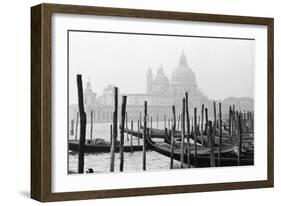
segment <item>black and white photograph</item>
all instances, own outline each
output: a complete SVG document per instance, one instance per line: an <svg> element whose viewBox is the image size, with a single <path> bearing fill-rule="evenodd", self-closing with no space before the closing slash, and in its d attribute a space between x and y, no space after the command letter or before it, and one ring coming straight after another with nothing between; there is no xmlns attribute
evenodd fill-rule
<svg viewBox="0 0 281 206"><path fill-rule="evenodd" d="M68 95L68 140L68 174L89 173L98 174L102 173L123 172L161 171L179 169L187 170L197 168L254 166L254 150L255 146L254 121L255 112L254 107L255 102L254 93L255 51L255 39L247 38L216 36L175 35L167 34L133 33L106 31L68 30L67 37Z"/></svg>

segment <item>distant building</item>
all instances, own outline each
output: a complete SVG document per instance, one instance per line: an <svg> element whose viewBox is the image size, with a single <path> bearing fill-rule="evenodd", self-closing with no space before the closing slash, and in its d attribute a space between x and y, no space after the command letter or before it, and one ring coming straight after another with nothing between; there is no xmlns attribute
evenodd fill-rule
<svg viewBox="0 0 281 206"><path fill-rule="evenodd" d="M155 77L153 77L153 73L151 68L148 69L146 77L146 93L140 94L131 94L119 93L119 108L121 104L121 99L123 95L127 96L127 109L128 120L139 120L140 116L144 109L144 101L148 101L148 113L155 121L156 117L160 121L164 119L164 114L167 118L171 117L172 105L176 105L176 111L179 115L182 109L182 100L185 95L185 92L188 92L189 104L189 110L190 116L193 116L193 111L194 107L198 108L197 114L200 115L202 103L209 108L209 117L212 117L213 111L213 101L211 101L202 93L198 87L195 74L188 64L184 51L180 57L178 66L176 67L171 76L171 80L165 75L163 66L161 65ZM100 96L92 91L90 82L88 80L84 94L84 101L85 109L88 118L92 110L94 114L94 122L112 122L112 117L114 96L113 95L113 85L108 85ZM253 100L249 98L229 98L222 102L222 112L227 114L229 106L236 105L236 109L253 110ZM75 119L78 109L77 105L70 105L69 110L69 120Z"/></svg>

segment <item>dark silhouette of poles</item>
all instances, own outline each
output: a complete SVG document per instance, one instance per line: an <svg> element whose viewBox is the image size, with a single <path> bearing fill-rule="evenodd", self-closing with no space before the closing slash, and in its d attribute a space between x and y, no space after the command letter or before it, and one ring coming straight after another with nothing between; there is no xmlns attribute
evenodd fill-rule
<svg viewBox="0 0 281 206"><path fill-rule="evenodd" d="M131 148L131 152L133 152L133 120L131 120L131 133L130 140Z"/></svg>
<svg viewBox="0 0 281 206"><path fill-rule="evenodd" d="M185 98L183 98L182 103L182 125L181 140L181 154L180 158L181 162L181 168L185 167L184 166L184 147L185 131Z"/></svg>
<svg viewBox="0 0 281 206"><path fill-rule="evenodd" d="M229 139L231 142L231 138L232 132L231 133L232 127L232 120L231 122L232 118L232 110L230 105L229 110Z"/></svg>
<svg viewBox="0 0 281 206"><path fill-rule="evenodd" d="M186 91L185 95L185 99L186 103L185 102L186 110L186 118L187 134L187 153L186 151L187 155L187 165L189 169L191 165L190 164L190 155L191 157L190 152L191 154L190 147L190 124L189 109L189 101L188 94Z"/></svg>
<svg viewBox="0 0 281 206"><path fill-rule="evenodd" d="M92 143L93 135L93 111L91 111L91 119L90 132L90 139Z"/></svg>
<svg viewBox="0 0 281 206"><path fill-rule="evenodd" d="M112 128L112 124L110 124L110 145L112 145L113 139Z"/></svg>
<svg viewBox="0 0 281 206"><path fill-rule="evenodd" d="M197 167L197 131L196 133L197 129L196 131L197 125L197 109L195 106L194 111L194 167Z"/></svg>
<svg viewBox="0 0 281 206"><path fill-rule="evenodd" d="M239 143L238 158L238 166L241 165L242 148L242 132L243 134L242 130L241 115L241 113L238 117L238 121L239 137Z"/></svg>
<svg viewBox="0 0 281 206"><path fill-rule="evenodd" d="M203 137L203 133L204 127L203 129L204 125L204 104L202 104L201 111L201 142L202 148L204 146Z"/></svg>
<svg viewBox="0 0 281 206"><path fill-rule="evenodd" d="M214 100L213 104L214 110L214 123L213 127L214 127L213 133L215 133L213 135L215 138L217 125L216 116L216 103Z"/></svg>
<svg viewBox="0 0 281 206"><path fill-rule="evenodd" d="M210 156L210 165L211 167L215 167L215 161L214 148L213 144L214 144L213 132L212 121L209 121L209 132L208 134L209 138Z"/></svg>
<svg viewBox="0 0 281 206"><path fill-rule="evenodd" d="M140 145L140 120L138 120L138 136L137 134L138 141L138 145Z"/></svg>
<svg viewBox="0 0 281 206"><path fill-rule="evenodd" d="M172 109L173 117L173 121L171 135L171 144L170 159L170 169L173 169L173 162L174 156L173 158L174 148L174 137L176 125L176 118L175 111L175 107L173 104Z"/></svg>
<svg viewBox="0 0 281 206"><path fill-rule="evenodd" d="M116 144L117 140L118 126L118 93L118 88L116 87L114 87L114 103L113 120L113 134L111 146L110 167L110 172L114 172L115 153Z"/></svg>
<svg viewBox="0 0 281 206"><path fill-rule="evenodd" d="M139 118L140 124L140 129L142 126L142 113L140 111L139 116L140 120Z"/></svg>
<svg viewBox="0 0 281 206"><path fill-rule="evenodd" d="M123 172L124 162L124 131L126 111L126 104L127 96L122 96L122 100L121 115L120 133L120 144L119 148L120 152L120 171Z"/></svg>
<svg viewBox="0 0 281 206"><path fill-rule="evenodd" d="M80 118L80 131L79 146L78 165L78 173L84 173L84 153L85 147L86 123L86 114L84 110L83 95L83 88L82 77L81 75L77 75L77 80L78 98L78 103Z"/></svg>
<svg viewBox="0 0 281 206"><path fill-rule="evenodd" d="M218 162L218 166L222 165L221 164L221 158L222 142L222 118L221 107L221 103L219 103L219 128L220 132L219 143L219 151Z"/></svg>
<svg viewBox="0 0 281 206"><path fill-rule="evenodd" d="M146 143L147 127L147 101L145 101L144 104L144 119L143 134L143 169L145 172L146 168Z"/></svg>
<svg viewBox="0 0 281 206"><path fill-rule="evenodd" d="M77 140L78 136L78 131L79 117L79 112L77 112L76 124L75 131L75 140Z"/></svg>
<svg viewBox="0 0 281 206"><path fill-rule="evenodd" d="M206 125L205 130L208 135L208 129L209 125L208 118L208 108L205 108L205 119ZM208 141L208 146L210 146L210 144L209 137L207 141Z"/></svg>

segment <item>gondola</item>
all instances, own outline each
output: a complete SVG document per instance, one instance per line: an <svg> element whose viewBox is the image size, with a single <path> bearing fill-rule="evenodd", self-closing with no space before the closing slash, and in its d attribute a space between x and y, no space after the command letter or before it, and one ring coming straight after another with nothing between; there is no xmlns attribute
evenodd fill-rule
<svg viewBox="0 0 281 206"><path fill-rule="evenodd" d="M87 143L86 141L85 147L84 149L85 153L106 153L110 152L111 147L110 144L106 144L102 145L103 144L99 144ZM138 151L142 151L142 145L133 145L132 147L129 145L124 145L123 148L124 148L124 152ZM78 152L79 150L79 141L75 141L71 140L73 141L69 141L68 146L69 150L71 151ZM119 152L119 144L117 144L115 150L115 152Z"/></svg>
<svg viewBox="0 0 281 206"><path fill-rule="evenodd" d="M221 154L221 166L237 166L238 164L238 159L234 147L229 146L223 148ZM171 154L170 152L171 150L171 145L163 142L154 142L149 134L146 139L147 144L149 148L161 154L170 158ZM199 146L197 149L197 167L210 167L210 149L205 147L200 148ZM241 165L253 165L254 163L253 158L241 158L240 166ZM173 157L176 160L180 161L181 157L181 149L179 148L174 148ZM190 154L190 161L191 165L194 165L195 161L194 156L194 146L195 145L191 144L190 149L191 149ZM215 158L216 166L218 163L218 148L214 149ZM184 157L184 162L187 163L187 154L185 154Z"/></svg>

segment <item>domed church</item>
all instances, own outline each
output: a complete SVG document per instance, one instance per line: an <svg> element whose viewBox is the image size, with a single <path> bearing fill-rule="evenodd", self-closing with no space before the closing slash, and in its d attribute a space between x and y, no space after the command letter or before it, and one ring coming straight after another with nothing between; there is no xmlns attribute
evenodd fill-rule
<svg viewBox="0 0 281 206"><path fill-rule="evenodd" d="M161 65L158 69L155 77L153 76L153 72L151 68L148 69L146 77L146 92L142 93L122 93L122 91L118 90L119 94L119 110L121 105L123 95L127 95L127 111L128 119L135 121L139 120L140 116L140 113L143 113L143 109L144 101L147 101L149 114L154 120L156 119L163 120L165 115L168 118L172 116L172 105L176 105L176 111L180 112L182 108L182 100L185 96L185 92L188 92L190 113L191 118L193 115L193 107L201 108L202 104L209 108L213 108L213 101L209 100L199 89L196 80L196 75L188 63L185 53L183 51L180 56L178 65L176 65L170 79L169 79L165 73L165 68ZM93 111L93 117L95 122L112 122L114 98L113 91L114 85L109 85L104 90L102 94L98 95L93 91L89 79L84 92L84 103L87 116L90 117L91 111ZM237 108L251 110L253 107L253 100L243 99L235 99L227 99L222 105L222 111L227 113L230 105L235 104ZM75 119L78 111L78 106L77 105L70 105L69 110L70 119ZM88 117L87 122L91 119ZM210 116L212 116L212 112L210 112Z"/></svg>
<svg viewBox="0 0 281 206"><path fill-rule="evenodd" d="M180 57L178 66L174 70L171 76L171 82L164 72L163 66L161 65L157 72L157 75L153 79L153 74L151 68L148 69L147 76L147 94L153 94L164 95L168 97L174 99L173 104L177 104L177 101L185 96L185 92L188 92L190 98L189 99L191 104L194 105L207 103L208 101L207 97L199 90L197 85L196 80L195 74L188 64L186 56L183 51Z"/></svg>

